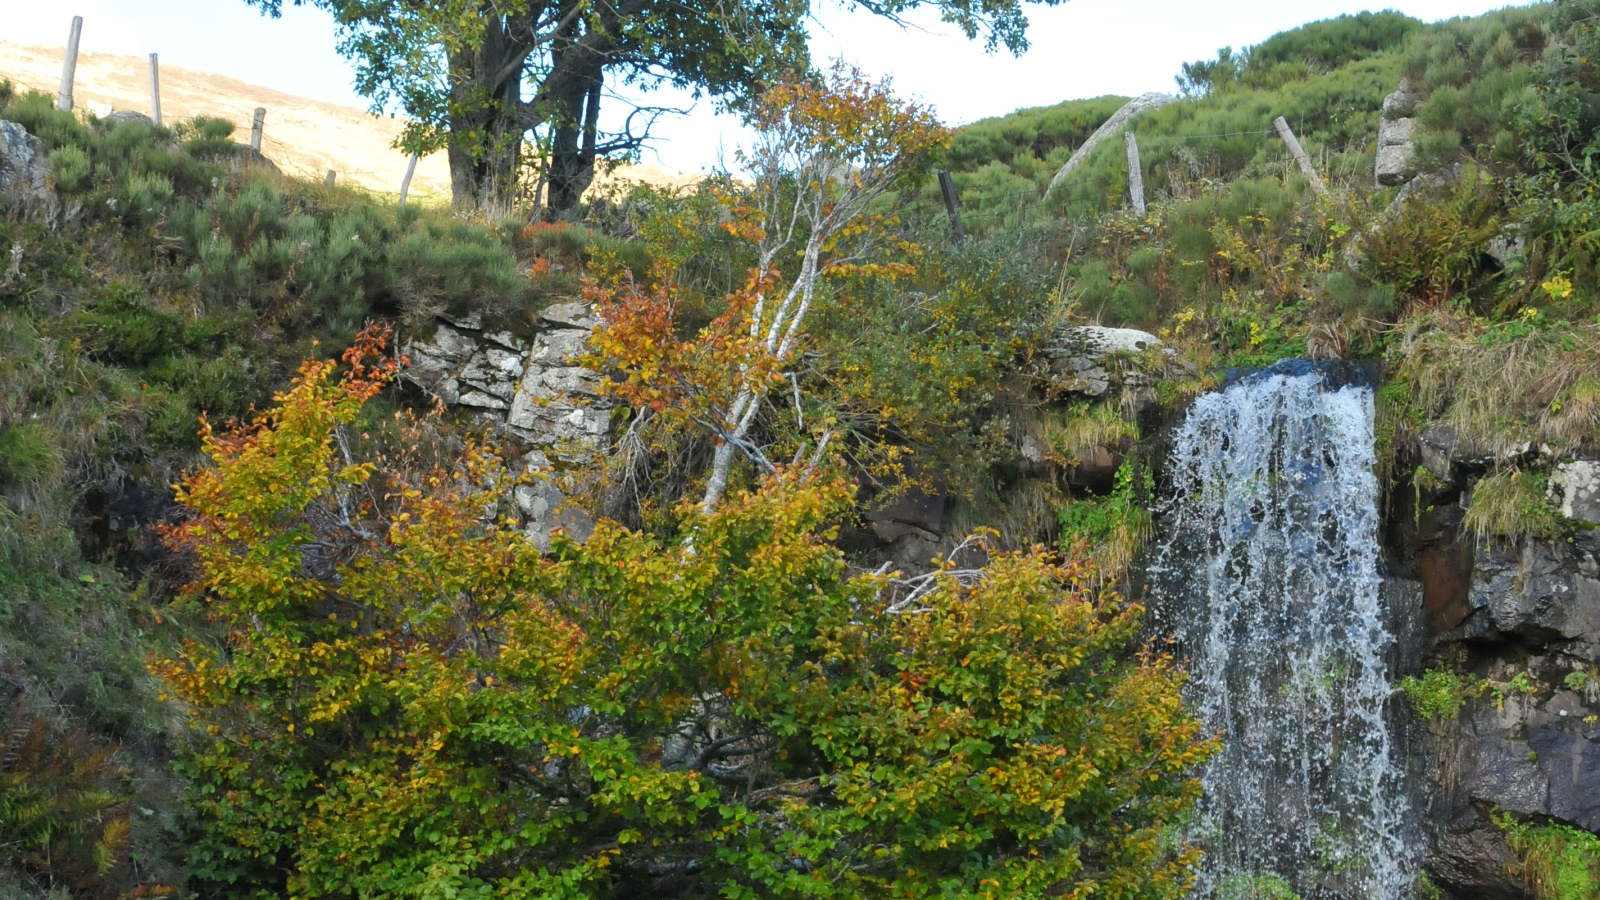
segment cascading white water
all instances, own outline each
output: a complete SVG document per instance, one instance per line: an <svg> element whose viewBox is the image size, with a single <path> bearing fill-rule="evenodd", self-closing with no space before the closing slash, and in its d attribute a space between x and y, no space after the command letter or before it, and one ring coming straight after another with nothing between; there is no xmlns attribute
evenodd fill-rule
<svg viewBox="0 0 1600 900"><path fill-rule="evenodd" d="M1190 661L1191 699L1207 729L1222 736L1226 747L1207 767L1194 836L1207 851L1198 896L1222 899L1281 896L1290 887L1304 900L1405 900L1412 896L1415 875L1403 775L1392 751L1383 711L1392 691L1383 660L1393 638L1381 619L1373 392L1362 386L1328 387L1322 374L1303 364L1284 372L1271 370L1199 399L1176 434L1168 466L1172 491L1157 513L1165 539L1149 568L1153 609Z"/></svg>

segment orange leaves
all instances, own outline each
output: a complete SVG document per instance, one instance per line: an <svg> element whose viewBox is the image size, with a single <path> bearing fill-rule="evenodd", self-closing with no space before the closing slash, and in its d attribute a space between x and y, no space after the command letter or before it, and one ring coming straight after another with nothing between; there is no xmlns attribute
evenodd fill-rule
<svg viewBox="0 0 1600 900"><path fill-rule="evenodd" d="M861 181L864 171L887 167L915 158L948 143L950 135L928 106L895 98L887 81L874 82L858 69L840 62L827 71L820 82L794 78L777 84L764 93L751 119L756 128L784 133L789 141L825 155L849 169L835 176Z"/></svg>
<svg viewBox="0 0 1600 900"><path fill-rule="evenodd" d="M602 323L591 338L592 355L585 362L609 373L604 388L612 395L638 408L683 413L700 420L722 418L742 386L751 385L762 391L777 381L778 360L765 349L754 314L764 291L770 290L779 276L774 269L763 277L753 272L743 289L726 297L726 309L687 341L678 338L678 308L673 287L643 284L629 280L607 289L591 284L586 295L599 309Z"/></svg>

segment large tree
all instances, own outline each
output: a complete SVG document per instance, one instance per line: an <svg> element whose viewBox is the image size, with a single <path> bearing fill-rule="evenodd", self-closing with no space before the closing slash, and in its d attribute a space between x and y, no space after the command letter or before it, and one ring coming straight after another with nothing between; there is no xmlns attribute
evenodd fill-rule
<svg viewBox="0 0 1600 900"><path fill-rule="evenodd" d="M357 87L379 109L401 109L412 121L400 142L409 151L448 150L455 206L501 212L510 209L516 195L524 143L530 136L543 149L548 209L553 217L573 208L593 177L598 158L638 148L646 135L629 127L609 136L599 130L599 111L609 83L648 87L671 83L737 108L780 73L809 69L805 28L812 0L718 0L702 3L633 0L289 0L329 10L340 23L341 51L357 63ZM1054 5L1064 0L857 0L857 6L894 19L918 7L933 6L970 36L1018 52L1026 47L1024 2ZM278 15L285 0L246 0L269 14Z"/></svg>

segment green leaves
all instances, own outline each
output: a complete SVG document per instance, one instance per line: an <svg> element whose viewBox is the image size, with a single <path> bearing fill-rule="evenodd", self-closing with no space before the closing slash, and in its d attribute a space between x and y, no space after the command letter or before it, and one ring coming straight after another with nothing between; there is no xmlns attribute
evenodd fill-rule
<svg viewBox="0 0 1600 900"><path fill-rule="evenodd" d="M182 762L198 827L192 862L201 881L224 891L302 896L626 897L649 891L669 896L830 897L1178 897L1196 851L1161 848L1158 832L1196 796L1188 771L1211 751L1178 701L1179 673L1169 658L1135 652L1141 608L1085 589L1086 569L1058 566L1042 555L997 554L980 578L949 571L918 601L892 603L893 586L880 576L849 577L830 526L852 508L855 486L808 468L780 469L758 487L696 517L694 544L666 543L602 522L584 545L558 536L548 558L489 510L506 476L487 449L472 445L446 468L418 474L391 458L352 465L333 452L333 437L392 370L366 366L383 347L368 335L341 381L330 364L308 364L277 406L247 429L206 437L216 467L191 474L179 495L194 517L172 536L199 561L196 591L231 629L225 652L195 644L154 666L194 713L195 740ZM337 548L335 563L315 563L321 548Z"/></svg>

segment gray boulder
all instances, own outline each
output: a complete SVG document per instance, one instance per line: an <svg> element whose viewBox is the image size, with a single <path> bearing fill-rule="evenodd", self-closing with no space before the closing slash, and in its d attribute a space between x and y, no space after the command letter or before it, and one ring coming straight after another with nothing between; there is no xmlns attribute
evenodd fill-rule
<svg viewBox="0 0 1600 900"><path fill-rule="evenodd" d="M1387 122L1380 124L1380 140L1376 156L1375 177L1378 184L1386 186L1400 185L1405 182L1414 158L1414 149L1410 141L1411 130L1411 120L1407 119L1392 123ZM1406 139L1388 143L1386 139L1395 137L1400 134L1404 134ZM1392 131L1385 130L1391 126L1401 126Z"/></svg>
<svg viewBox="0 0 1600 900"><path fill-rule="evenodd" d="M1121 381L1105 363L1107 357L1116 353L1136 354L1161 345L1159 338L1144 331L1094 326L1084 326L1059 329L1045 350L1055 376L1054 383L1055 390L1097 397L1106 396Z"/></svg>
<svg viewBox="0 0 1600 900"><path fill-rule="evenodd" d="M1396 91L1385 97L1381 110L1382 118L1392 120L1408 118L1414 114L1421 99L1421 92L1405 77L1401 77Z"/></svg>
<svg viewBox="0 0 1600 900"><path fill-rule="evenodd" d="M1600 461L1580 460L1561 463L1556 466L1549 479L1548 485L1551 498L1566 518L1600 525Z"/></svg>
<svg viewBox="0 0 1600 900"><path fill-rule="evenodd" d="M1468 597L1472 612L1452 636L1472 640L1515 638L1537 646L1570 640L1586 646L1600 643L1600 545L1600 540L1591 534L1580 534L1571 541L1547 543L1526 540L1519 549L1490 545L1478 552Z"/></svg>
<svg viewBox="0 0 1600 900"><path fill-rule="evenodd" d="M915 488L904 492L890 503L868 511L862 515L880 541L891 544L908 534L916 534L930 542L937 541L941 531L946 499L940 494L930 494Z"/></svg>
<svg viewBox="0 0 1600 900"><path fill-rule="evenodd" d="M154 120L144 113L133 110L119 110L110 114L105 120L114 126L120 126L126 124L136 124L154 128Z"/></svg>
<svg viewBox="0 0 1600 900"><path fill-rule="evenodd" d="M49 201L48 168L48 155L42 140L28 133L20 124L0 120L0 208L27 216L42 215L47 209Z"/></svg>
<svg viewBox="0 0 1600 900"><path fill-rule="evenodd" d="M1396 91L1385 97L1380 117L1375 167L1375 177L1378 184L1388 186L1405 183L1414 158L1413 140L1416 128L1412 117L1420 100L1420 92L1403 77Z"/></svg>
<svg viewBox="0 0 1600 900"><path fill-rule="evenodd" d="M554 534L558 531L581 543L587 540L595 530L595 520L590 514L572 502L549 480L540 480L532 484L518 485L514 491L515 500L524 517L525 534L543 552L549 551Z"/></svg>
<svg viewBox="0 0 1600 900"><path fill-rule="evenodd" d="M540 312L542 319L554 325L577 329L592 330L600 324L600 319L589 305L581 302L555 304Z"/></svg>

